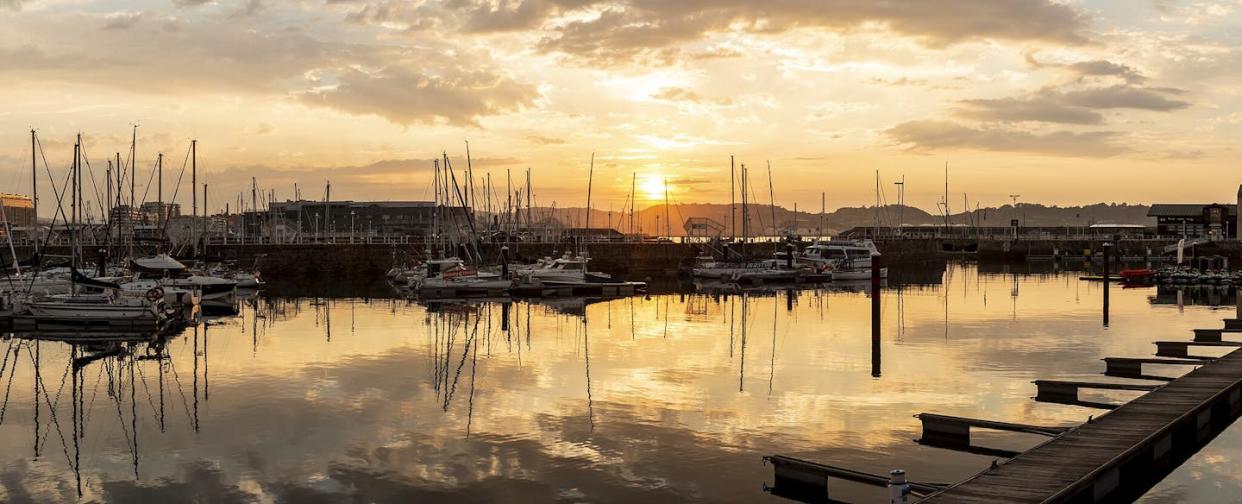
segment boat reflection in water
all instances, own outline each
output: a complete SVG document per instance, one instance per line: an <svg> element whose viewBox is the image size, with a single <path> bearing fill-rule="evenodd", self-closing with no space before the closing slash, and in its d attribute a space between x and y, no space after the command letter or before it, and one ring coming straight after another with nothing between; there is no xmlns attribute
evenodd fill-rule
<svg viewBox="0 0 1242 504"><path fill-rule="evenodd" d="M0 378L0 394L13 382L0 421L0 481L6 501L75 502L80 478L83 502L597 501L728 502L777 501L761 492L772 473L759 462L765 454L780 453L881 474L902 467L914 481L957 481L987 466L993 458L917 444L920 411L1047 425L1079 424L1100 411L1069 405L1032 402L1031 379L1097 379L1103 356L1151 354L1155 335L1217 325L1223 311L1187 304L1182 313L1149 303L1150 289L1114 289L1110 327L1099 324L1100 286L1063 273L988 272L953 264L937 281L920 276L918 285L895 283L880 290L880 332L872 333L870 285L813 289L705 289L619 298L575 298L530 302L505 299L425 304L366 291L346 297L257 296L238 304L238 316L212 317L175 335L87 339L13 334L0 342L8 362ZM1241 490L1228 463L1190 461L1196 476L1176 472L1162 486L1182 500L1225 499ZM833 487L833 498L858 502L881 502L884 492L847 483ZM1242 455L1242 436L1224 433L1212 445L1219 461ZM1017 452L1042 439L1000 433L986 444Z"/></svg>
<svg viewBox="0 0 1242 504"><path fill-rule="evenodd" d="M209 393L206 367L207 327L191 329L193 363L188 383L183 384L169 343L176 340L180 332L45 331L10 333L3 336L4 353L0 368L0 383L6 387L0 409L0 427L11 429L23 425L34 434L25 438L31 458L50 465L50 470L72 476L71 485L58 485L39 499L70 501L96 497L98 488L84 487L84 474L95 472L90 466L83 467L84 453L101 440L114 456L123 452L134 480L142 479L143 469L140 460L145 436L153 434L138 425L148 423L148 416L160 434L166 432L170 422L180 422L182 409L186 412L185 425L197 432L200 402L206 402ZM14 382L25 382L27 395L14 391ZM117 428L125 440L119 451L115 443ZM104 464L114 469L120 458L113 456ZM10 444L9 448L18 453L21 447Z"/></svg>

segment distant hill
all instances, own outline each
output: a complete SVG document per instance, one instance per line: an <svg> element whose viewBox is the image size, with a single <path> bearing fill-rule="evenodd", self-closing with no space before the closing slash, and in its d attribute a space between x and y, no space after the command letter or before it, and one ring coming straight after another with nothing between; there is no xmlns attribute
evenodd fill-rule
<svg viewBox="0 0 1242 504"><path fill-rule="evenodd" d="M1007 226L1012 218L1022 219L1026 226L1082 226L1101 223L1116 224L1154 225L1154 220L1146 216L1149 205L1101 204L1062 207L1022 203L1015 207L1011 205L983 208L967 213L956 213L950 216L951 224L973 224L983 226ZM899 222L909 225L942 225L945 218L914 207L891 205L877 209L873 207L844 207L822 215L823 226L829 234L860 226L895 225ZM685 204L657 205L638 211L634 216L634 229L652 235L664 229L666 220L672 220L672 235L682 235L682 224L689 218L709 218L725 226L724 235L732 234L733 221L728 204L689 203ZM774 210L769 206L754 205L749 209L752 230L757 233L761 230L772 230L773 212L778 229L795 228L811 232L820 227L821 213L800 211L795 215L793 210L778 206ZM585 227L585 212L583 208L539 208L534 213L544 218L551 217L570 227ZM597 228L610 227L625 232L630 232L630 214L591 209L591 226ZM742 216L739 206L735 216L740 233Z"/></svg>

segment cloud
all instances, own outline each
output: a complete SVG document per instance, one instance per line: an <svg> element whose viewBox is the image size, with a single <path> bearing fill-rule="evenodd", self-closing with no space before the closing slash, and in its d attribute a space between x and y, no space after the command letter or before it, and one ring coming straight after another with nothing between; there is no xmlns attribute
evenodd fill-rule
<svg viewBox="0 0 1242 504"><path fill-rule="evenodd" d="M24 0L0 0L0 9L21 10Z"/></svg>
<svg viewBox="0 0 1242 504"><path fill-rule="evenodd" d="M137 23L138 14L99 16L80 14L34 21L28 28L29 39L41 33L76 33L103 20L113 26L87 44L65 45L39 39L19 47L0 46L0 79L24 82L63 82L119 89L124 92L172 95L190 93L267 96L282 100L291 97L309 105L328 107L351 114L378 116L402 125L439 121L460 125L474 125L482 116L511 112L533 103L538 94L534 87L501 74L487 52L435 44L358 43L319 39L310 32L297 29L255 28L248 20L229 15L194 20L171 32L155 23ZM261 9L262 3L252 2L241 10Z"/></svg>
<svg viewBox="0 0 1242 504"><path fill-rule="evenodd" d="M1065 105L1047 97L1016 98L1010 97L998 99L973 99L960 102L964 107L954 111L955 116L982 121L1013 122L1040 122L1074 124L1098 124L1103 122L1103 114L1082 107Z"/></svg>
<svg viewBox="0 0 1242 504"><path fill-rule="evenodd" d="M106 15L103 29L108 30L123 30L128 29L136 25L143 18L143 12L139 11L137 12L118 12Z"/></svg>
<svg viewBox="0 0 1242 504"><path fill-rule="evenodd" d="M1112 87L1078 90L1065 93L1062 99L1065 103L1077 106L1101 109L1114 109L1118 108L1160 111L1171 111L1189 107L1191 103L1167 98L1167 94L1183 94L1182 90L1162 88L1142 88L1127 86L1110 86Z"/></svg>
<svg viewBox="0 0 1242 504"><path fill-rule="evenodd" d="M173 4L182 7L198 7L204 5L210 4L215 2L215 0L173 0Z"/></svg>
<svg viewBox="0 0 1242 504"><path fill-rule="evenodd" d="M515 111L532 104L539 92L532 86L518 83L499 75L483 71L464 72L448 78L432 76L402 67L391 67L375 72L347 69L338 75L339 83L333 87L306 93L301 96L302 103L332 108L353 114L378 116L399 124L429 123L441 120L455 125L476 125L479 117Z"/></svg>
<svg viewBox="0 0 1242 504"><path fill-rule="evenodd" d="M912 37L933 48L975 40L1011 40L1077 44L1086 42L1087 17L1072 6L1048 0L931 0L901 2L858 2L847 0L695 0L671 2L666 0L628 0L607 3L597 17L560 22L538 45L544 53L558 53L596 64L616 64L636 62L666 62L678 56L679 45L700 39L711 33L737 31L765 34L781 33L800 28L824 29L844 32L877 25L897 34Z"/></svg>
<svg viewBox="0 0 1242 504"><path fill-rule="evenodd" d="M659 100L672 101L686 101L696 103L703 101L703 97L691 90L683 88L673 87L661 89L661 90L651 95L651 97Z"/></svg>
<svg viewBox="0 0 1242 504"><path fill-rule="evenodd" d="M526 137L528 142L537 145L559 145L566 144L568 141L562 138L537 135L530 135Z"/></svg>
<svg viewBox="0 0 1242 504"><path fill-rule="evenodd" d="M1076 157L1106 157L1128 152L1126 148L1116 143L1119 133L1110 131L1081 133L1066 131L1056 131L1042 134L1017 129L997 128L976 129L949 121L922 120L903 123L884 131L885 136L916 151L967 149Z"/></svg>
<svg viewBox="0 0 1242 504"><path fill-rule="evenodd" d="M1167 112L1187 108L1192 104L1172 97L1185 94L1184 90L1170 88L1148 87L1140 85L1148 79L1132 67L1105 60L1095 60L1064 64L1041 63L1028 53L1027 63L1037 68L1061 68L1069 72L1073 78L1046 86L1036 91L1015 96L995 99L972 99L960 101L961 107L952 112L957 117L987 122L1037 122L1086 125L1103 123L1104 117L1098 110L1127 109ZM1124 82L1110 84L1088 79L1101 76L1120 77Z"/></svg>
<svg viewBox="0 0 1242 504"><path fill-rule="evenodd" d="M1127 65L1120 64L1105 60L1093 60L1073 63L1065 67L1081 76L1117 76L1122 78L1131 83L1141 83L1147 80L1145 76L1141 75L1136 69Z"/></svg>

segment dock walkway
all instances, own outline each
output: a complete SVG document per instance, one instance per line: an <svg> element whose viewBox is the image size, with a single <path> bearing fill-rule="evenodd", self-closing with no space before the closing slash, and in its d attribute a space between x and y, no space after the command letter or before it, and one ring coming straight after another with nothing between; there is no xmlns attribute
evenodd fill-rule
<svg viewBox="0 0 1242 504"><path fill-rule="evenodd" d="M1242 410L1242 348L1230 353L1119 407L1089 423L1084 424L965 480L926 497L920 503L968 503L1123 502L1142 494L1169 472L1204 446L1234 421Z"/></svg>

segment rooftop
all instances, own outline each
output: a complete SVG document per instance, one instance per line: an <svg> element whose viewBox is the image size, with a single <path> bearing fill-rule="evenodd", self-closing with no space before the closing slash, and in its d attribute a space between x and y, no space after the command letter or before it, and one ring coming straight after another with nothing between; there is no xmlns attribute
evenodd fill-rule
<svg viewBox="0 0 1242 504"><path fill-rule="evenodd" d="M1148 211L1147 216L1152 217L1198 217L1203 215L1204 208L1211 206L1217 206L1224 207L1229 215L1237 215L1237 204L1229 204L1203 203L1205 204L1153 204Z"/></svg>

